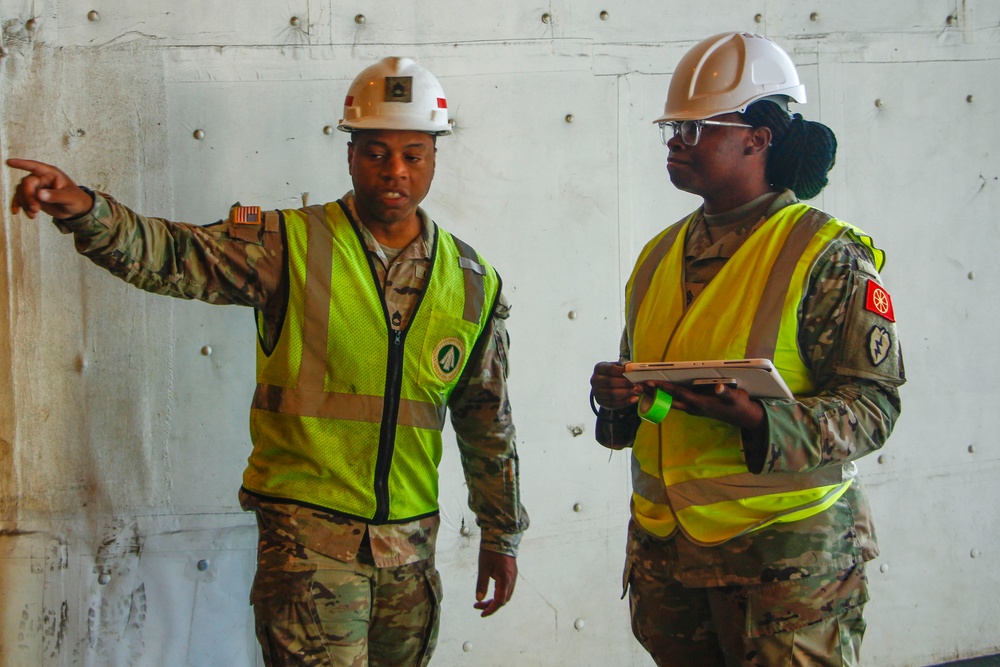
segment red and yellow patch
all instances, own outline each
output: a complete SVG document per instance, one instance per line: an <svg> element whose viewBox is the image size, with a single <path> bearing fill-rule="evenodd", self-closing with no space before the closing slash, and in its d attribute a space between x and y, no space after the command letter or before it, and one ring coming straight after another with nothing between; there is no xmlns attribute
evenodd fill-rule
<svg viewBox="0 0 1000 667"><path fill-rule="evenodd" d="M886 290L873 280L869 279L867 283L867 291L865 305L866 309L884 317L890 321L895 323L894 311L891 299Z"/></svg>

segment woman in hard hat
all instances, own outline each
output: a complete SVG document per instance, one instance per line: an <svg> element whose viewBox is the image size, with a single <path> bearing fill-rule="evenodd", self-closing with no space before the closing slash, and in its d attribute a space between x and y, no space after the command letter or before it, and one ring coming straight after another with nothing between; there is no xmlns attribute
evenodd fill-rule
<svg viewBox="0 0 1000 667"><path fill-rule="evenodd" d="M798 200L817 196L835 159L836 139L828 127L789 113L788 102L805 102L805 90L787 53L766 37L727 32L700 42L682 58L670 83L664 114L657 121L669 153L667 168L673 185L703 198L702 207L654 237L642 251L626 287L627 319L619 362L598 363L591 380L598 411L598 440L610 448L632 447L633 493L626 576L634 634L660 665L856 665L866 624L861 610L869 597L864 563L878 554L869 508L852 461L883 446L901 409L897 388L904 380L891 303L878 274L885 256L862 231ZM633 385L624 375L624 362L770 359L795 398L758 398L737 385L715 384L707 391L666 381Z"/></svg>

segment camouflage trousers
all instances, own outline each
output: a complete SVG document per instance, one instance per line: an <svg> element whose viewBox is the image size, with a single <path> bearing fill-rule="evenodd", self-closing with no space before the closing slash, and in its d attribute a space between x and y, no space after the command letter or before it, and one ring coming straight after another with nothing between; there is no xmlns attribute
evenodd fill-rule
<svg viewBox="0 0 1000 667"><path fill-rule="evenodd" d="M660 667L854 667L860 664L859 653L866 626L862 608L869 598L863 562L843 571L753 585L695 589L679 583L672 574L673 563L662 540L645 537L634 526L630 531L625 576L634 635Z"/></svg>
<svg viewBox="0 0 1000 667"><path fill-rule="evenodd" d="M369 552L362 551L355 562L342 562L322 555L286 539L264 533L260 537L257 571L251 591L257 633L266 666L271 667L414 667L428 665L437 642L441 594L441 582L433 558L408 565L385 568L375 568Z"/></svg>

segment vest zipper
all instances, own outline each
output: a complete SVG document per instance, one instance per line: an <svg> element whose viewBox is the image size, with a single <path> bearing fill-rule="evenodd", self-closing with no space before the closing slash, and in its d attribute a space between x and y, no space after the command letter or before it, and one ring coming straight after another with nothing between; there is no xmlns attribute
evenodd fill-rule
<svg viewBox="0 0 1000 667"><path fill-rule="evenodd" d="M393 456L399 403L399 396L401 389L405 331L394 331L390 338L384 398L383 417L381 426L379 444L375 470L374 485L376 508L373 522L377 524L384 523L388 517L390 502L388 484L389 473Z"/></svg>

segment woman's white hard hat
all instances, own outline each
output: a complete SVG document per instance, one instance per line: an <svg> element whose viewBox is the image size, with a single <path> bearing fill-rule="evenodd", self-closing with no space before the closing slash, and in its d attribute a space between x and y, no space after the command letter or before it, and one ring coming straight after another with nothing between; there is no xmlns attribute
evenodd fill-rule
<svg viewBox="0 0 1000 667"><path fill-rule="evenodd" d="M740 32L728 32L712 36L696 44L681 59L671 79L663 115L653 123L705 119L728 113L745 111L750 104L761 99L773 98L786 108L789 100L801 103L806 103L805 88L790 57L783 49L771 40L760 35Z"/></svg>

